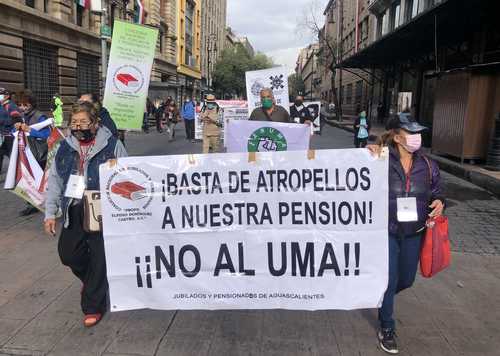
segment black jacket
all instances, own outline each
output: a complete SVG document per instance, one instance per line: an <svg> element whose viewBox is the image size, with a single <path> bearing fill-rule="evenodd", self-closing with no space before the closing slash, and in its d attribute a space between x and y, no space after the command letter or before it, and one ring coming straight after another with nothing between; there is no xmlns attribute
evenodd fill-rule
<svg viewBox="0 0 500 356"><path fill-rule="evenodd" d="M118 137L118 130L116 125L110 115L107 109L103 107L101 107L101 109L99 113L99 117L101 121L101 125L109 129L114 137Z"/></svg>

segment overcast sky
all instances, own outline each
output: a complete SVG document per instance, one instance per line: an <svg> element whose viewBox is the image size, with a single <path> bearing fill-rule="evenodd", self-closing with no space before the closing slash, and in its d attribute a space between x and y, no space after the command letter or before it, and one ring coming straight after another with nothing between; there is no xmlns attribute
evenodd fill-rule
<svg viewBox="0 0 500 356"><path fill-rule="evenodd" d="M297 24L310 10L311 3L313 3L318 17L323 22L322 11L329 0L228 0L228 13L227 18L228 24L238 36L247 36L255 50L262 52L272 57L277 64L286 65L290 71L294 70L297 57L300 49L313 42L314 38L308 31L298 30Z"/></svg>

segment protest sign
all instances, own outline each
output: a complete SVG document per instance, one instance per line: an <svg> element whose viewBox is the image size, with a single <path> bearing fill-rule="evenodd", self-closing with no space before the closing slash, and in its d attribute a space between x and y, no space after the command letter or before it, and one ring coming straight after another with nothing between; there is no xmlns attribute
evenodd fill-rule
<svg viewBox="0 0 500 356"><path fill-rule="evenodd" d="M311 128L312 129L312 133L320 132L321 131L320 122L321 102L317 101L318 102L304 102L304 106L308 108L310 113L313 120Z"/></svg>
<svg viewBox="0 0 500 356"><path fill-rule="evenodd" d="M289 103L288 74L286 67L274 67L272 68L263 70L246 72L246 86L248 102L248 110L250 115L255 108L261 107L260 92L263 88L268 88L272 89L275 98L276 104L281 106L289 112L290 103Z"/></svg>
<svg viewBox="0 0 500 356"><path fill-rule="evenodd" d="M113 34L104 95L104 105L108 110L119 129L130 130L141 130L148 92L151 72L158 35L158 30L153 28L120 21L114 21Z"/></svg>
<svg viewBox="0 0 500 356"><path fill-rule="evenodd" d="M47 141L48 145L48 150L46 166L44 171L36 160L29 146L27 138L30 135L20 131L14 132L14 137L13 148L10 156L9 165L3 189L7 189L28 202L32 205L43 211L46 196L45 193L47 186L48 172L53 161L55 154L60 142L64 137L58 128L53 128ZM50 118L39 123L29 126L34 129L39 130L54 124L54 119Z"/></svg>
<svg viewBox="0 0 500 356"><path fill-rule="evenodd" d="M123 158L100 167L100 178L107 273L112 311L146 308L161 309L263 309L278 308L307 310L372 308L380 306L388 281L388 157L374 158L367 150L351 149L250 154L246 153Z"/></svg>
<svg viewBox="0 0 500 356"><path fill-rule="evenodd" d="M45 195L40 192L40 188L43 176L43 171L33 155L29 147L26 133L22 131L15 133L13 147L9 162L9 166L4 185L4 189L8 189L37 208L42 209L45 201Z"/></svg>
<svg viewBox="0 0 500 356"><path fill-rule="evenodd" d="M222 131L224 146L226 145L227 137L227 126L230 120L248 120L249 116L248 110L247 101L241 100L222 100L217 102L222 110L222 122L223 124Z"/></svg>
<svg viewBox="0 0 500 356"><path fill-rule="evenodd" d="M291 124L271 122L251 121L229 121L227 128L226 141L227 152L258 152L281 151L288 151L305 150L309 149L310 141L310 126L299 124Z"/></svg>

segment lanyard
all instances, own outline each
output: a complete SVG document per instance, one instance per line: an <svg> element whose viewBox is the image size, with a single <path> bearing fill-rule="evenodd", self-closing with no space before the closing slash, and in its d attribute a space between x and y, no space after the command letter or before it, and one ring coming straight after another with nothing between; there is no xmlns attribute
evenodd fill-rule
<svg viewBox="0 0 500 356"><path fill-rule="evenodd" d="M407 197L411 189L411 173L413 166L413 158L412 160L407 174L406 170L404 173L405 173L406 188L405 190ZM403 169L404 171L404 166Z"/></svg>
<svg viewBox="0 0 500 356"><path fill-rule="evenodd" d="M91 151L94 146L94 143L90 144L92 145L85 146L87 149L84 156L84 149L83 151L81 144L80 147L80 157L79 174L82 175L83 175L84 171L84 166L87 161L88 161L89 157Z"/></svg>

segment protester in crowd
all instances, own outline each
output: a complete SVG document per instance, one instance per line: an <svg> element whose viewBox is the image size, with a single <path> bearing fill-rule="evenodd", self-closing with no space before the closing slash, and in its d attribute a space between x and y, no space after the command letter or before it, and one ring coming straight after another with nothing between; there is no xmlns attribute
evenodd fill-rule
<svg viewBox="0 0 500 356"><path fill-rule="evenodd" d="M47 140L50 135L50 126L37 130L29 126L45 121L49 118L46 115L39 111L37 107L37 100L33 93L29 90L24 90L19 95L19 108L23 115L23 122L19 122L14 125L16 130L25 132L27 136L27 141L31 152L43 171L45 167L47 160L48 149ZM27 216L38 212L37 208L27 203L27 207L19 213L22 216Z"/></svg>
<svg viewBox="0 0 500 356"><path fill-rule="evenodd" d="M61 96L57 93L56 93L53 98L52 107L52 115L54 119L54 125L57 127L61 127L63 124L63 102L60 97Z"/></svg>
<svg viewBox="0 0 500 356"><path fill-rule="evenodd" d="M73 106L71 119L69 125L72 134L63 141L56 154L54 163L51 168L49 176L45 216L45 231L49 234L55 236L56 230L56 215L60 207L63 215L62 221L63 225L58 244L59 255L63 264L71 268L72 272L83 282L81 293L81 307L85 316L83 322L86 327L94 326L99 322L107 309L106 302L107 290L106 267L103 238L102 232L85 232L83 228L84 214L82 200L75 198L76 193L71 187L74 182L81 182L87 190L99 190L99 166L111 159L127 156L124 146L111 132L107 127L100 125L97 111L94 105L87 102L79 102Z"/></svg>
<svg viewBox="0 0 500 356"><path fill-rule="evenodd" d="M384 117L385 109L384 105L382 101L380 101L377 106L377 119L379 123L383 123L385 118Z"/></svg>
<svg viewBox="0 0 500 356"><path fill-rule="evenodd" d="M182 107L181 116L184 121L186 133L186 139L194 142L195 134L195 119L196 103L189 97L187 97Z"/></svg>
<svg viewBox="0 0 500 356"><path fill-rule="evenodd" d="M157 106L154 113L156 125L157 132L159 133L163 133L163 121L164 117L165 109L170 103L171 100L169 96L164 102L158 100L157 102Z"/></svg>
<svg viewBox="0 0 500 356"><path fill-rule="evenodd" d="M313 120L311 113L308 108L304 105L304 98L301 96L297 96L295 99L294 103L290 108L290 116L292 120L293 121L297 123L306 124L311 125L311 124Z"/></svg>
<svg viewBox="0 0 500 356"><path fill-rule="evenodd" d="M356 119L354 123L354 146L357 148L362 148L366 147L368 141L370 129L371 129L371 124L369 119L367 118L366 111L362 111Z"/></svg>
<svg viewBox="0 0 500 356"><path fill-rule="evenodd" d="M179 121L179 111L175 102L171 101L170 104L166 110L166 114L165 114L167 122L169 133L169 142L172 142L175 138L175 127Z"/></svg>
<svg viewBox="0 0 500 356"><path fill-rule="evenodd" d="M22 116L16 104L11 99L11 92L4 88L0 88L0 173L2 170L4 156L10 157L14 140L14 137L12 131L16 122L22 122Z"/></svg>
<svg viewBox="0 0 500 356"><path fill-rule="evenodd" d="M203 153L215 152L219 151L220 138L221 130L219 122L219 113L220 109L217 103L214 95L210 94L206 96L205 104L201 112L200 117L203 124Z"/></svg>
<svg viewBox="0 0 500 356"><path fill-rule="evenodd" d="M121 139L120 134L114 121L111 117L107 109L103 106L101 102L98 94L94 93L82 93L79 97L79 102L87 102L91 103L95 106L98 113L101 125L108 128L112 134L112 135L116 137L120 137L121 141L125 141Z"/></svg>
<svg viewBox="0 0 500 356"><path fill-rule="evenodd" d="M288 123L291 122L289 113L281 106L276 104L274 96L272 89L268 88L261 89L260 95L262 106L254 109L250 116L249 120L256 121L268 121Z"/></svg>
<svg viewBox="0 0 500 356"><path fill-rule="evenodd" d="M321 135L322 134L323 128L326 122L334 120L336 115L335 110L335 105L332 103L328 104L326 101L321 107L320 114L320 128L319 135Z"/></svg>
<svg viewBox="0 0 500 356"><path fill-rule="evenodd" d="M427 129L408 116L393 116L387 126L389 131L380 138L380 146L373 145L369 147L371 151L377 151L383 146L388 146L389 150L389 261L389 281L379 313L380 328L378 335L380 347L387 352L393 354L398 353L398 348L395 336L395 322L393 316L395 295L405 289L411 287L414 281L419 260L422 239L428 218L442 215L444 207L444 199L441 192L440 172L437 164L425 156L421 149L421 132ZM398 209L406 211L416 211L418 218L413 221L398 221ZM410 201L401 199L410 197Z"/></svg>

